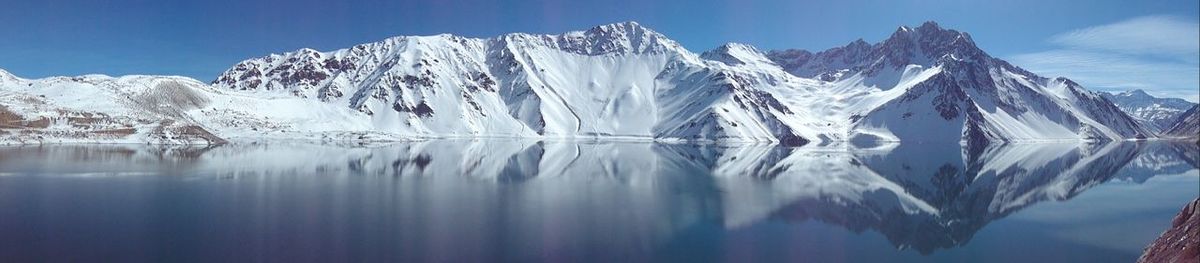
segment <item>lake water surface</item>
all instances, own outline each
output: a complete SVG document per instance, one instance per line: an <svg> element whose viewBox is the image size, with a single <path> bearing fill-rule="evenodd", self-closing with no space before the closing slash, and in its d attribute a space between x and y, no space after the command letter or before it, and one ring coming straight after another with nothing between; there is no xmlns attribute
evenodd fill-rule
<svg viewBox="0 0 1200 263"><path fill-rule="evenodd" d="M127 145L0 146L0 262L59 261L320 261L586 261L609 262L649 261L950 262L1132 262L1167 225L1183 205L1200 195L1200 151L1195 144L1141 143L1014 145L968 153L956 145L899 144L869 149L602 142L565 142L508 140L442 140L363 147L283 143L197 147Z"/></svg>

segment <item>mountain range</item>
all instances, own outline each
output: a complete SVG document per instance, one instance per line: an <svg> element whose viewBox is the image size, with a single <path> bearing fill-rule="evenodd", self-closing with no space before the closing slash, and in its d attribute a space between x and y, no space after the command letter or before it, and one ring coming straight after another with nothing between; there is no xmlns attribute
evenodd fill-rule
<svg viewBox="0 0 1200 263"><path fill-rule="evenodd" d="M817 53L800 50L761 51L749 45L730 43L697 55L665 36L633 21L555 35L515 33L489 38L470 38L452 35L404 36L327 52L305 49L241 61L208 84L184 77L156 76L109 77L100 75L22 79L0 70L0 141L14 143L95 142L178 143L214 143L271 140L380 141L432 138L479 137L765 142L795 145L849 142L860 146L881 142L955 142L976 150L996 143L1071 140L1104 141L1153 138L1161 128L1124 112L1103 94L1088 90L1066 78L1044 78L987 54L976 46L970 35L929 22L917 27L899 27L889 38L874 45L861 40Z"/></svg>
<svg viewBox="0 0 1200 263"><path fill-rule="evenodd" d="M1174 125L1178 119L1185 111L1198 104L1177 98L1157 98L1139 89L1118 93L1101 92L1100 95L1112 102L1124 111L1143 124L1143 126L1156 132L1162 132Z"/></svg>

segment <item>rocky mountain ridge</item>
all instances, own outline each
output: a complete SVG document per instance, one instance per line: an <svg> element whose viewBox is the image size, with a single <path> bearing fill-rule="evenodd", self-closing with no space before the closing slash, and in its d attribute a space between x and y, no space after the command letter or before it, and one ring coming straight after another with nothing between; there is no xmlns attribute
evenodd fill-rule
<svg viewBox="0 0 1200 263"><path fill-rule="evenodd" d="M872 45L860 40L841 47L814 53L796 50L762 51L748 45L732 43L696 55L665 36L632 21L555 35L515 33L491 38L470 38L448 35L397 37L328 52L306 49L249 59L233 66L207 85L183 78L143 76L138 78L93 76L28 80L5 74L0 77L0 100L8 106L9 122L52 117L57 112L83 112L87 109L131 119L146 119L143 108L163 108L156 116L202 130L213 138L186 142L239 140L298 139L353 141L464 137L501 137L761 142L794 145L851 142L858 144L905 141L961 143L978 150L987 145L1007 142L1081 140L1104 141L1149 138L1154 134L1100 95L1064 78L1044 78L992 57L976 47L970 35L929 22L915 28L901 27L888 39ZM49 127L6 126L0 140L11 142L67 142L58 135L30 135ZM157 139L120 136L121 140L179 143L159 134ZM26 107L30 98L45 98L46 108ZM148 94L159 94L168 100L136 100ZM134 134L143 134L159 126L136 128ZM165 89L133 80L168 84ZM110 138L86 139L97 142L117 140ZM97 96L73 97L87 92Z"/></svg>

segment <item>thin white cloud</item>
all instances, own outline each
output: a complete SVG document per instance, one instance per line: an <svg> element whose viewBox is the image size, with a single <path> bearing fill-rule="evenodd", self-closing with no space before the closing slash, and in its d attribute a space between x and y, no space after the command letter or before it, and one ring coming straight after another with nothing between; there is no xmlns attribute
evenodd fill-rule
<svg viewBox="0 0 1200 263"><path fill-rule="evenodd" d="M1125 91L1135 89L1142 89L1157 97L1174 97L1196 102L1200 101L1200 23L1169 16L1146 16L1127 20L1111 24L1095 26L1071 31L1053 36L1049 41L1061 47L1052 50L1011 56L1009 60L1022 67L1046 76L1063 76L1074 80L1094 90L1107 91Z"/></svg>
<svg viewBox="0 0 1200 263"><path fill-rule="evenodd" d="M1064 49L1018 55L1010 58L1015 64L1032 71L1053 76L1066 76L1094 90L1118 92L1135 89L1143 89L1155 96L1183 98L1195 102L1200 100L1200 67L1194 64L1169 60L1154 60L1132 56L1107 53Z"/></svg>
<svg viewBox="0 0 1200 263"><path fill-rule="evenodd" d="M1143 54L1173 56L1194 61L1200 52L1200 22L1169 16L1144 16L1110 24L1084 28L1056 35L1051 38L1051 42L1075 48L1110 51L1132 54Z"/></svg>

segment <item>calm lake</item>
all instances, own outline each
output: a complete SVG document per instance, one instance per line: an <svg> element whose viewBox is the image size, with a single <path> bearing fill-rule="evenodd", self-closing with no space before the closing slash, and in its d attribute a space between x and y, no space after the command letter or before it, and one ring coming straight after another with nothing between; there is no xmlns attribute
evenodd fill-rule
<svg viewBox="0 0 1200 263"><path fill-rule="evenodd" d="M639 261L960 262L1131 262L1158 236L1184 204L1200 195L1200 150L1195 144L1141 143L1015 145L967 152L957 145L900 144L864 149L812 146L793 148L767 146L501 140L441 140L366 147L289 143L183 147L135 145L0 146L0 261L152 262L203 261L578 261L617 262Z"/></svg>

